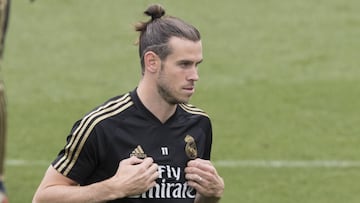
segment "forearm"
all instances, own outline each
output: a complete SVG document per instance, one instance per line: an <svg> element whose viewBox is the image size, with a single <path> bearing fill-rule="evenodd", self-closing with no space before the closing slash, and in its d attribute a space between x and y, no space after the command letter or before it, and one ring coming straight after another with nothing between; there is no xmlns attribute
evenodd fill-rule
<svg viewBox="0 0 360 203"><path fill-rule="evenodd" d="M47 170L43 179L33 198L33 203L73 203L94 203L105 202L116 199L120 199L125 197L143 193L156 185L155 180L160 176L157 172L157 165L153 163L152 158L139 159L135 157L131 157L120 162L117 173L111 178L85 186L79 186L75 180L65 176L57 171L51 165Z"/></svg>
<svg viewBox="0 0 360 203"><path fill-rule="evenodd" d="M74 202L79 203L98 203L105 202L110 200L115 199L115 195L111 193L111 190L107 181L103 181L86 186L80 186L56 185L47 187L37 191L36 195L34 196L33 203L66 203L70 203Z"/></svg>

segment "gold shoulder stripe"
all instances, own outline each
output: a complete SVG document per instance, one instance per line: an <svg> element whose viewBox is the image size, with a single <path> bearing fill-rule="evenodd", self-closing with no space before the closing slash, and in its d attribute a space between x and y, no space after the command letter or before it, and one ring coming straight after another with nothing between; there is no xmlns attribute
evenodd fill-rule
<svg viewBox="0 0 360 203"><path fill-rule="evenodd" d="M186 104L182 103L184 104L179 104L180 107L187 112L193 114L201 115L205 116L209 118L208 114L206 114L203 110L198 108L193 105L189 104Z"/></svg>
<svg viewBox="0 0 360 203"><path fill-rule="evenodd" d="M70 153L69 151L74 144L74 142L78 142L78 138L79 139L76 135L83 134L78 132L81 130L83 131L85 125L88 125L89 121L89 117L90 118L105 110L111 106L115 104L123 101L127 99L129 95L130 94L125 94L125 95L117 100L111 101L99 107L85 116L81 121L79 125L73 133L73 135L71 138L71 139L65 147L66 152L65 153L66 156L63 156L62 159L60 159L54 167L56 168L69 156L67 155L71 155L71 151Z"/></svg>
<svg viewBox="0 0 360 203"><path fill-rule="evenodd" d="M64 175L67 175L69 173L71 168L72 168L76 161L86 140L90 133L97 123L107 118L117 114L123 111L133 104L133 102L128 102L120 108L115 111L111 112L100 117L95 120L87 130L84 135L84 138L82 139L78 149L77 149L71 162L67 168L64 173Z"/></svg>
<svg viewBox="0 0 360 203"><path fill-rule="evenodd" d="M79 141L83 135L85 129L87 129L90 122L99 115L107 112L112 109L111 107L116 108L116 106L121 105L125 102L127 102L130 98L128 94L127 94L117 100L111 101L98 108L92 112L91 112L81 120L81 122L77 128L73 133L73 135L67 146L65 148L65 155L59 160L55 166L56 169L61 163L62 167L57 170L62 171L65 166L66 168L67 163L71 158L75 149L78 145Z"/></svg>
<svg viewBox="0 0 360 203"><path fill-rule="evenodd" d="M124 96L116 100L107 103L90 113L81 120L81 122L77 128L73 133L71 139L65 148L65 153L63 157L58 161L54 167L60 172L67 175L76 162L79 155L83 147L85 142L90 134L90 133L97 123L107 118L117 114L123 111L129 107L133 104L129 94L125 94Z"/></svg>

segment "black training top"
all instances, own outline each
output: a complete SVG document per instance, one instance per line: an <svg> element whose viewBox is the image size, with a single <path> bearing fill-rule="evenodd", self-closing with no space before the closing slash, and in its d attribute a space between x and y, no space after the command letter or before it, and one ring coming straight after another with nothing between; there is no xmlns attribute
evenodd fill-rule
<svg viewBox="0 0 360 203"><path fill-rule="evenodd" d="M91 112L75 123L67 140L67 144L52 164L57 171L82 185L87 185L110 178L116 173L120 161L131 156L146 157L152 157L159 166L159 175L156 186L143 194L136 196L114 201L112 202L127 202L131 203L150 202L176 202L189 203L194 201L196 191L187 185L185 178L184 170L189 160L195 158L210 159L212 139L212 131L210 119L203 111L190 104L179 104L174 115L163 124L142 104L135 90L126 94L112 98Z"/></svg>

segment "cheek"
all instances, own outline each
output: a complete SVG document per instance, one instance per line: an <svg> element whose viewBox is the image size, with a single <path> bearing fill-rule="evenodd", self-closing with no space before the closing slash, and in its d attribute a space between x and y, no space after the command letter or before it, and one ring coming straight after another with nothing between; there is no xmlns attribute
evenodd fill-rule
<svg viewBox="0 0 360 203"><path fill-rule="evenodd" d="M173 84L177 82L177 81L181 81L184 77L185 73L183 71L179 70L172 70L170 71L163 71L162 76L163 74L163 78L167 80L170 84Z"/></svg>
<svg viewBox="0 0 360 203"><path fill-rule="evenodd" d="M166 83L168 85L166 86L175 87L181 83L182 83L183 80L186 80L186 76L187 72L186 70L181 68L177 66L166 66L164 65L162 69L159 73L159 79L163 80L162 81L162 83Z"/></svg>

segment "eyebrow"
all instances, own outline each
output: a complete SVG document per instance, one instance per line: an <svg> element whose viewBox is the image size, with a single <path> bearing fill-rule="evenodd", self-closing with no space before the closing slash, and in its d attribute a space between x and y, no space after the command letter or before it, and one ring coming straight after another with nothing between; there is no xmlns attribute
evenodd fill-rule
<svg viewBox="0 0 360 203"><path fill-rule="evenodd" d="M202 59L199 61L195 62L191 60L189 60L183 59L185 60L180 60L176 63L179 64L186 63L187 64L191 64L195 63L197 65L203 62L203 59Z"/></svg>

